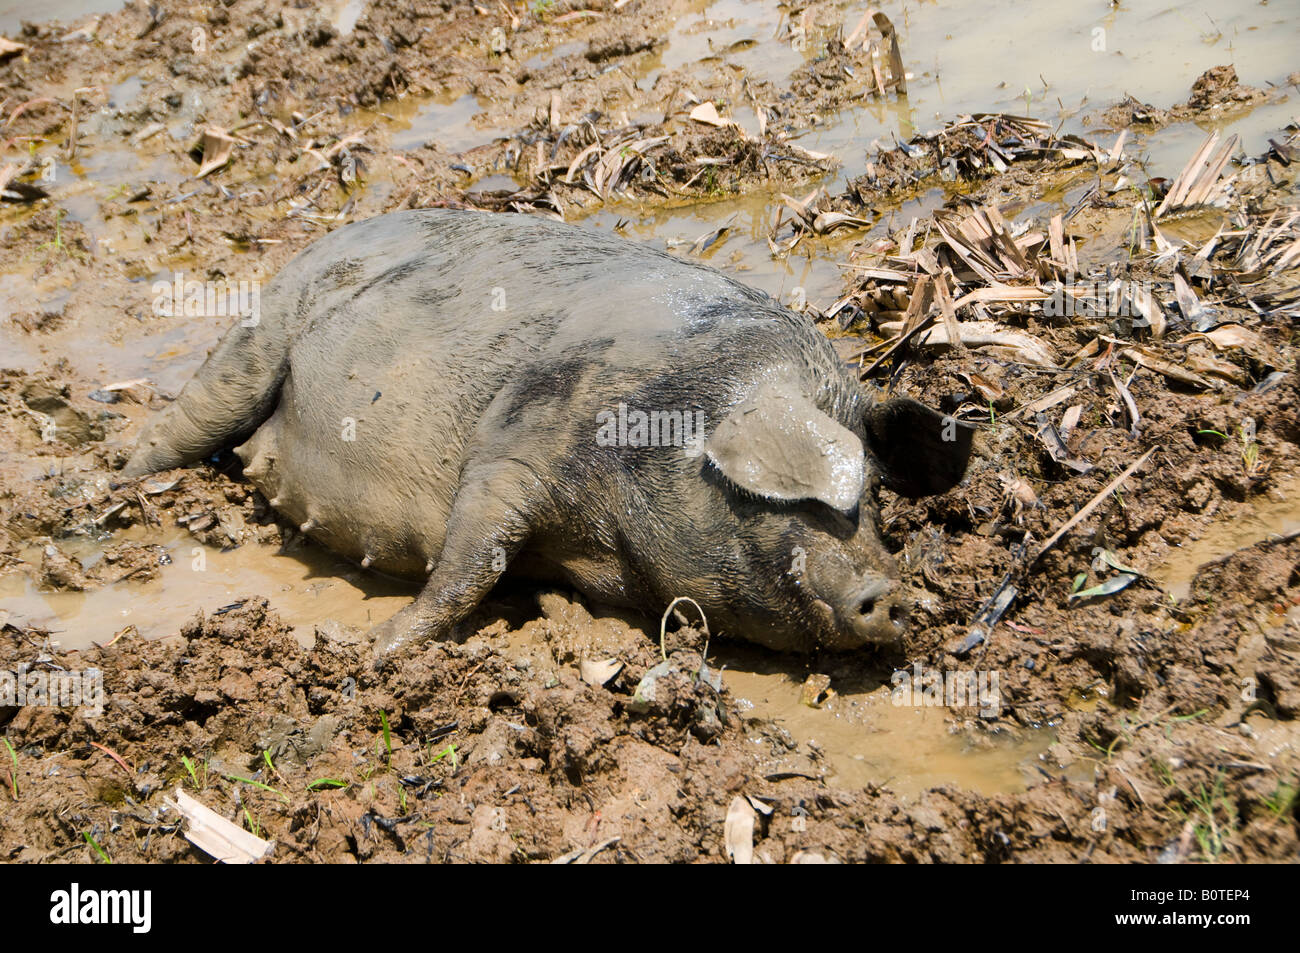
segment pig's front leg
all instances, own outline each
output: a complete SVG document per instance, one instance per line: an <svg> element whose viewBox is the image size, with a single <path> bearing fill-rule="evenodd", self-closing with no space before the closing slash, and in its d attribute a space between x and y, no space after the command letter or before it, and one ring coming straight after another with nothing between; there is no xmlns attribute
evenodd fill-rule
<svg viewBox="0 0 1300 953"><path fill-rule="evenodd" d="M455 625L469 615L500 579L511 559L523 548L533 524L541 485L530 469L513 461L466 469L449 518L445 542L429 580L414 602L371 630L376 669L382 668L385 660L402 647L449 637Z"/></svg>

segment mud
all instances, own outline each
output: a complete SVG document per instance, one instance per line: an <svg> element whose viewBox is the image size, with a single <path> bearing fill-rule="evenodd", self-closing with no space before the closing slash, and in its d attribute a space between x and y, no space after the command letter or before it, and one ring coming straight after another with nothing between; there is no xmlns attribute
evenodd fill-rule
<svg viewBox="0 0 1300 953"><path fill-rule="evenodd" d="M103 670L104 713L35 705L2 708L0 856L15 861L98 860L151 861L207 862L184 838L164 798L178 784L230 820L276 843L273 861L725 861L724 820L735 797L754 804L759 862L1248 862L1297 858L1300 777L1300 490L1294 479L1300 440L1294 269L1236 268L1241 246L1295 208L1294 63L1160 62L1158 79L1090 94L997 70L961 47L939 62L946 10L882 8L901 33L910 98L878 93L871 52L848 42L863 10L832 2L794 10L731 1L487 6L382 2L311 9L247 0L198 8L164 2L6 31L26 49L0 62L0 166L17 165L15 200L0 203L0 341L0 670ZM396 208L447 205L553 214L699 256L815 313L854 363L907 313L907 295L871 271L935 246L935 216L989 204L1030 232L1063 215L1081 267L1170 282L1175 259L1131 254L1135 208L1158 202L1208 128L1243 132L1245 168L1227 202L1157 220L1166 239L1191 243L1180 264L1199 301L1255 334L1247 346L1222 349L1184 333L1142 343L1216 383L1201 389L1144 368L1121 368L1141 420L1138 434L1097 359L1069 362L1101 334L1128 343L1131 330L1105 318L1049 321L1029 309L1009 319L1061 359L1050 371L979 348L917 351L888 367L894 389L982 423L976 458L962 487L921 503L884 496L884 531L919 599L914 631L903 653L796 660L740 648L671 625L652 702L637 687L662 660L658 620L625 616L561 592L501 591L480 611L468 642L432 646L380 677L369 668L361 632L405 603L412 590L334 559L279 523L230 458L128 485L116 475L144 416L174 395L230 320L223 315L165 317L154 306L154 280L263 281L323 230ZM946 707L895 691L915 670L998 673L998 705ZM1019 409L1068 383L1080 388L1067 451L1093 468L1082 474L1059 462ZM1148 448L1151 460L1028 572L1018 564ZM983 640L970 644L971 623L1013 570L1019 595ZM1112 575L1101 548L1140 575L1128 588L1089 600L1069 596ZM235 136L228 165L198 179L205 127ZM1217 20L1244 44L1259 10ZM619 663L605 684L584 682L582 662ZM1193 252L1222 230L1216 249L1197 266ZM1036 71L1054 54L1037 48L1022 66ZM721 125L690 118L706 102Z"/></svg>

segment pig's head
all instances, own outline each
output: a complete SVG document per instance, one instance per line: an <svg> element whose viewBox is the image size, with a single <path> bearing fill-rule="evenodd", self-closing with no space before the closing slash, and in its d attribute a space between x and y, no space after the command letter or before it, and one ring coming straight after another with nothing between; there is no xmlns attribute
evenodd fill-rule
<svg viewBox="0 0 1300 953"><path fill-rule="evenodd" d="M876 491L880 485L913 498L948 490L962 479L971 448L972 430L906 397L867 405L847 427L818 408L796 385L777 380L762 384L707 437L705 477L723 501L736 543L713 577L726 579L720 627L777 649L853 648L869 644L898 644L909 606L895 564L880 540Z"/></svg>

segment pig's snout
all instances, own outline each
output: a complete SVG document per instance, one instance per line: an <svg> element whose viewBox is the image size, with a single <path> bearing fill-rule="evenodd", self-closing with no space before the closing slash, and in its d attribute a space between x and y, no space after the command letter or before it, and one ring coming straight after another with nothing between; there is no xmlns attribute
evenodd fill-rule
<svg viewBox="0 0 1300 953"><path fill-rule="evenodd" d="M827 647L842 649L858 648L866 644L897 645L903 637L910 605L905 588L899 580L881 574L870 573L844 579L840 586L823 592L823 597L818 600L818 610L835 634L826 639Z"/></svg>
<svg viewBox="0 0 1300 953"><path fill-rule="evenodd" d="M903 635L909 604L899 581L880 576L870 576L847 594L841 615L852 620L852 625L867 642L895 642Z"/></svg>

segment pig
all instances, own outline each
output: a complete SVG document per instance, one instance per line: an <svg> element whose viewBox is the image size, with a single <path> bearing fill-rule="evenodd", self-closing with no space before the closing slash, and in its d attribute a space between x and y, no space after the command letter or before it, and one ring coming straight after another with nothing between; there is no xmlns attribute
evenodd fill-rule
<svg viewBox="0 0 1300 953"><path fill-rule="evenodd" d="M380 660L402 646L448 637L505 574L572 587L594 601L658 616L677 597L691 597L704 612L711 630L783 651L847 650L901 640L908 610L897 568L878 534L878 486L912 497L943 492L961 482L971 450L971 429L906 397L874 400L807 316L716 270L597 230L533 216L429 208L391 213L336 229L294 257L260 295L260 315L237 321L178 396L143 432L124 470L128 478L177 467L233 446L247 477L276 510L319 544L375 570L424 582L414 601L371 631Z"/></svg>

